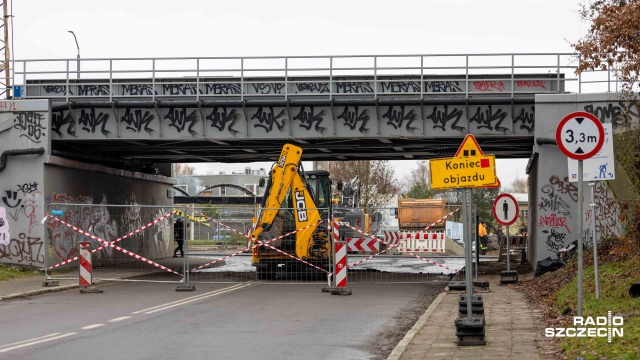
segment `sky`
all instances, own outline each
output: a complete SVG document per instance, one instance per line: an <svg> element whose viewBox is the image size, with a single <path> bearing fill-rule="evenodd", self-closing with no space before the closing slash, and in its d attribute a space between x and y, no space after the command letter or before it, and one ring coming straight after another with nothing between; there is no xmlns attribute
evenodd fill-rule
<svg viewBox="0 0 640 360"><path fill-rule="evenodd" d="M507 53L573 53L571 45L589 28L578 16L579 4L578 0L421 0L382 1L378 0L269 1L229 0L176 1L172 0L112 0L99 2L83 0L9 0L9 12L13 15L11 49L14 59L75 59L78 52L71 30L77 37L81 58L252 56L450 54ZM525 178L526 159L496 161L497 174L503 185L510 185L515 178ZM194 164L199 174L240 171L246 166L270 168L270 164ZM417 167L413 161L403 160L392 163L400 181L411 170Z"/></svg>

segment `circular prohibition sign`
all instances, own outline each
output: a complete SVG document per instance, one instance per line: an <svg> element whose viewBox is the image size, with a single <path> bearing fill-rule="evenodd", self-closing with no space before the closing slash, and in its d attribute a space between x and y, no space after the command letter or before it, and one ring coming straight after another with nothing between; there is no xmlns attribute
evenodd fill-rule
<svg viewBox="0 0 640 360"><path fill-rule="evenodd" d="M560 122L556 130L556 141L558 146L563 153L570 158L577 160L583 160L591 157L597 153L601 148L604 142L604 129L599 119L590 113L584 112L573 112L564 117Z"/></svg>
<svg viewBox="0 0 640 360"><path fill-rule="evenodd" d="M494 201L492 209L493 215L497 222L503 225L508 226L514 223L517 219L519 212L519 208L516 199L510 194L505 193L498 195Z"/></svg>

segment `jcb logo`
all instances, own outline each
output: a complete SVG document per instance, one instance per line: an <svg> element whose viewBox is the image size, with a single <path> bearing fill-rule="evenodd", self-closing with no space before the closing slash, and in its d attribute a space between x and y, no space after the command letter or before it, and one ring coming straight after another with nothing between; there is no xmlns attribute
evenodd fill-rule
<svg viewBox="0 0 640 360"><path fill-rule="evenodd" d="M298 221L300 222L304 222L308 220L308 217L306 208L306 204L304 195L304 191L295 191L295 198L298 217Z"/></svg>
<svg viewBox="0 0 640 360"><path fill-rule="evenodd" d="M278 165L280 167L284 167L285 161L288 153L287 151L283 151L279 160Z"/></svg>

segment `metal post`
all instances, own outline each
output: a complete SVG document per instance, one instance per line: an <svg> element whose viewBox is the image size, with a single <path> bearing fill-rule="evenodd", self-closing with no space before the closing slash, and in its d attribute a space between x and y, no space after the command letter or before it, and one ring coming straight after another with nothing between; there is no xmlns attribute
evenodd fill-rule
<svg viewBox="0 0 640 360"><path fill-rule="evenodd" d="M75 34L73 31L67 31L72 34L76 43L77 49L77 79L80 79L80 51L79 46L76 35Z"/></svg>
<svg viewBox="0 0 640 360"><path fill-rule="evenodd" d="M509 227L507 224L506 229L506 242L507 260L507 271L510 271L510 244L509 231Z"/></svg>
<svg viewBox="0 0 640 360"><path fill-rule="evenodd" d="M590 206L592 210L592 218L593 216L592 227L593 244L594 254L594 268L595 282L596 300L599 300L600 295L599 284L598 258L597 240L596 227L596 214L595 216L597 206L595 198L595 182L590 182L589 184L591 187L591 196L592 202Z"/></svg>
<svg viewBox="0 0 640 360"><path fill-rule="evenodd" d="M472 248L471 225L472 220L471 217L471 213L469 210L467 195L468 194L467 189L462 189L463 193L462 200L464 212L463 213L464 232L465 256L465 269L467 306L467 317L472 318L472 300L473 290L471 265L472 257Z"/></svg>
<svg viewBox="0 0 640 360"><path fill-rule="evenodd" d="M582 317L583 315L583 245L584 229L583 216L584 212L583 205L583 160L578 160L578 217L579 231L577 244L578 248L577 250L578 260L578 293L577 316Z"/></svg>
<svg viewBox="0 0 640 360"><path fill-rule="evenodd" d="M478 281L478 277L479 257L479 241L480 241L478 229L479 220L479 216L477 214L477 207L475 207L474 210L475 217L475 222L473 225L473 227L475 235L476 257L475 276L475 280Z"/></svg>
<svg viewBox="0 0 640 360"><path fill-rule="evenodd" d="M182 231L183 232L182 237L183 240L184 268L183 270L185 278L185 286L189 286L189 263L188 242L189 242L186 238L186 229L184 225ZM192 206L192 215L193 213L193 204ZM186 221L184 221L184 224L186 224ZM193 225L192 223L192 227L193 229Z"/></svg>
<svg viewBox="0 0 640 360"><path fill-rule="evenodd" d="M190 223L190 240L194 240L195 230L195 221L194 223L195 216L194 211L194 206L192 203L191 213L191 217L192 219ZM187 223L186 220L185 223Z"/></svg>

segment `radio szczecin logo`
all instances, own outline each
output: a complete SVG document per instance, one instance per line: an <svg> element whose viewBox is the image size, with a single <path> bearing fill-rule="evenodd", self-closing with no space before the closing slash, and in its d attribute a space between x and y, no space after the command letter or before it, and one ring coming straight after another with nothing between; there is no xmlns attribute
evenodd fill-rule
<svg viewBox="0 0 640 360"><path fill-rule="evenodd" d="M612 312L608 310L608 316L588 317L573 317L573 327L555 328L545 328L545 337L590 337L607 338L607 342L611 343L613 337L623 337L624 332L624 328L622 328L624 321L623 316L612 316Z"/></svg>

